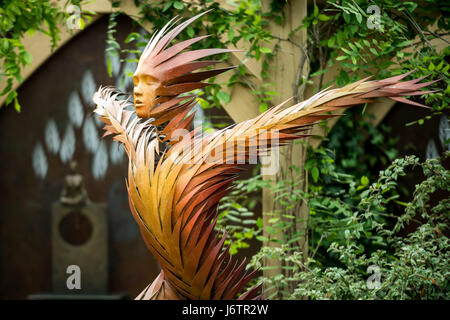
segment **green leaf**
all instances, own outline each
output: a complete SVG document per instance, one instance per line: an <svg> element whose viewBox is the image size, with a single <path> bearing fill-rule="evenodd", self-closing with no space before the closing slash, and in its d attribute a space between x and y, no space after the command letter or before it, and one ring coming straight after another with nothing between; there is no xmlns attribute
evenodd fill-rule
<svg viewBox="0 0 450 320"><path fill-rule="evenodd" d="M33 36L36 31L36 29L34 28L29 28L31 29L27 30L27 33L30 37Z"/></svg>
<svg viewBox="0 0 450 320"><path fill-rule="evenodd" d="M175 8L179 10L182 10L184 8L184 4L183 3L179 1L175 1L173 5L174 7Z"/></svg>
<svg viewBox="0 0 450 320"><path fill-rule="evenodd" d="M139 33L134 32L130 33L127 37L126 36L125 43L129 43L136 40L137 39L141 38L140 37Z"/></svg>
<svg viewBox="0 0 450 320"><path fill-rule="evenodd" d="M353 52L357 52L358 51L355 45L349 42L349 46L352 50Z"/></svg>
<svg viewBox="0 0 450 320"><path fill-rule="evenodd" d="M9 43L8 39L4 38L2 39L1 40L1 44L2 50L6 52L9 48Z"/></svg>
<svg viewBox="0 0 450 320"><path fill-rule="evenodd" d="M107 72L109 77L112 77L112 64L110 56L108 54L107 59Z"/></svg>
<svg viewBox="0 0 450 320"><path fill-rule="evenodd" d="M189 26L186 31L187 31L188 36L192 38L193 36L194 38L195 33L194 28L191 26Z"/></svg>
<svg viewBox="0 0 450 320"><path fill-rule="evenodd" d="M217 97L220 98L218 99L226 103L227 104L229 103L231 99L229 94L223 91L221 91L217 93Z"/></svg>
<svg viewBox="0 0 450 320"><path fill-rule="evenodd" d="M408 41L403 41L397 44L397 47L404 47L409 45L414 41L412 40L406 40Z"/></svg>
<svg viewBox="0 0 450 320"><path fill-rule="evenodd" d="M315 168L312 168L311 173L311 175L315 183L317 183L319 176L319 169L317 167L313 167Z"/></svg>
<svg viewBox="0 0 450 320"><path fill-rule="evenodd" d="M23 55L24 62L28 65L30 65L32 62L32 56L29 52L25 52Z"/></svg>
<svg viewBox="0 0 450 320"><path fill-rule="evenodd" d="M261 113L265 112L268 108L268 105L265 103L261 103L259 106L259 112Z"/></svg>
<svg viewBox="0 0 450 320"><path fill-rule="evenodd" d="M11 91L7 96L5 102L6 105L10 104L13 100L13 99L17 97L17 92L15 91Z"/></svg>
<svg viewBox="0 0 450 320"><path fill-rule="evenodd" d="M85 22L83 18L79 18L81 19L78 19L78 24L81 30L83 30L85 27Z"/></svg>
<svg viewBox="0 0 450 320"><path fill-rule="evenodd" d="M279 218L277 217L273 217L275 218L271 218L267 221L271 224L273 224L279 221Z"/></svg>
<svg viewBox="0 0 450 320"><path fill-rule="evenodd" d="M251 239L253 238L253 233L251 232L245 232L244 235L246 238Z"/></svg>
<svg viewBox="0 0 450 320"><path fill-rule="evenodd" d="M257 236L256 239L262 242L265 242L269 240L267 237L261 236Z"/></svg>
<svg viewBox="0 0 450 320"><path fill-rule="evenodd" d="M258 217L256 224L256 225L258 228L262 228L263 226L263 219L260 217Z"/></svg>
<svg viewBox="0 0 450 320"><path fill-rule="evenodd" d="M322 21L326 21L330 20L330 17L326 15L322 14L319 14L318 17L318 19Z"/></svg>
<svg viewBox="0 0 450 320"><path fill-rule="evenodd" d="M198 102L202 109L210 109L212 106L210 104L207 100L201 98L197 98L197 102Z"/></svg>
<svg viewBox="0 0 450 320"><path fill-rule="evenodd" d="M428 67L429 72L430 71L433 71L435 68L435 64L434 66L433 62L431 62Z"/></svg>
<svg viewBox="0 0 450 320"><path fill-rule="evenodd" d="M327 69L322 69L320 70L319 70L311 74L310 73L310 77L314 77L325 73L327 72Z"/></svg>
<svg viewBox="0 0 450 320"><path fill-rule="evenodd" d="M17 97L15 97L14 100L14 105L17 112L20 112L21 111L21 107L18 101Z"/></svg>
<svg viewBox="0 0 450 320"><path fill-rule="evenodd" d="M232 28L231 27L228 31L228 37L229 41L233 41L234 37L234 29Z"/></svg>
<svg viewBox="0 0 450 320"><path fill-rule="evenodd" d="M169 1L164 7L162 11L163 12L167 11L172 5L174 3L171 1Z"/></svg>
<svg viewBox="0 0 450 320"><path fill-rule="evenodd" d="M268 54L266 53L270 53L272 52L270 48L264 47L260 47L259 50L260 52L264 53Z"/></svg>
<svg viewBox="0 0 450 320"><path fill-rule="evenodd" d="M341 48L342 50L343 51L348 54L351 55L352 53L352 52L345 48Z"/></svg>
<svg viewBox="0 0 450 320"><path fill-rule="evenodd" d="M328 47L330 47L330 48L334 46L335 41L335 37L330 37L328 40Z"/></svg>
<svg viewBox="0 0 450 320"><path fill-rule="evenodd" d="M418 4L415 2L404 2L402 3L406 8L407 6L408 10L412 12L413 11L417 8Z"/></svg>
<svg viewBox="0 0 450 320"><path fill-rule="evenodd" d="M362 176L361 179L361 183L363 186L367 186L369 184L369 180L366 176Z"/></svg>

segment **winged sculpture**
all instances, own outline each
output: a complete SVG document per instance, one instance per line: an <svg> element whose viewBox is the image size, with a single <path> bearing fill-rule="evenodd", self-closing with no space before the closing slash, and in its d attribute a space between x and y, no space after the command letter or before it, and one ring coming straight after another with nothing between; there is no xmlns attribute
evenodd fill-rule
<svg viewBox="0 0 450 320"><path fill-rule="evenodd" d="M208 86L202 81L226 71L231 68L194 71L214 65L220 61L200 59L213 55L233 51L229 49L205 49L189 51L191 45L207 37L201 36L177 43L171 44L178 34L204 13L182 22L174 18L150 39L141 56L133 77L134 85L134 104L127 99L120 99L121 94L113 88L99 88L93 98L96 105L95 111L104 124L105 136L114 135L113 139L122 143L129 158L127 187L130 209L148 248L161 265L160 275L138 295L137 299L262 299L260 285L241 293L255 273L245 271L245 261L238 263L232 261L228 248L224 248L225 236L214 231L218 201L230 191L232 181L242 169L242 164L248 163L252 157L296 139L307 137L307 131L318 121L334 116L328 112L371 102L373 98L384 97L418 106L424 106L403 97L427 93L419 90L432 82L419 83L420 79L401 82L409 73L377 81L364 79L340 88L322 90L303 102L287 107L280 105L270 109L253 119L204 135L200 129L191 129L197 97L185 93Z"/></svg>

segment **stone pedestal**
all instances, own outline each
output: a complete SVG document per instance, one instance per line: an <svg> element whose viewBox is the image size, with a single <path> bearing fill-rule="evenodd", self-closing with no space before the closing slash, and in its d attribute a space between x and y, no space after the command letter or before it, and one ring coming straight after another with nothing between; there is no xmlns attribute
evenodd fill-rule
<svg viewBox="0 0 450 320"><path fill-rule="evenodd" d="M65 205L59 202L53 204L52 211L52 276L53 292L60 294L106 294L108 287L108 250L107 227L106 204L96 204L89 201L85 204L81 205ZM74 288L69 290L67 283L69 278L74 275L73 267L68 269L69 266L78 266L80 271L80 281L81 289Z"/></svg>

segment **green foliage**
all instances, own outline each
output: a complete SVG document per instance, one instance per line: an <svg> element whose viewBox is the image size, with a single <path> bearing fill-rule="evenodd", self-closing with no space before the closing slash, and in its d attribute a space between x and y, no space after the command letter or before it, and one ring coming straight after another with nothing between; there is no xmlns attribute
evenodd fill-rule
<svg viewBox="0 0 450 320"><path fill-rule="evenodd" d="M306 262L302 257L302 253L284 244L280 247L263 247L252 259L250 267L265 269L261 261L266 258L280 259L283 266L294 270L289 277L282 274L270 278L260 277L266 285L276 287L284 299L298 299L304 297L315 299L448 299L450 295L448 280L450 273L449 239L445 234L448 230L450 202L448 198L443 199L437 205L432 205L430 198L437 191L450 191L450 171L444 168L437 159L428 160L421 164L415 155L395 160L386 170L381 171L377 181L369 185L368 180L362 179L362 183L350 192L353 196L359 190L358 202L355 206L338 200L333 203L318 200L319 204L310 201L311 207L319 213L318 209L329 210L345 218L335 220L322 235L332 240L326 250L338 258L340 265L334 266L324 266L320 258L315 257L317 246ZM390 216L396 220L391 228L381 217L388 214L388 205L395 199L392 195L398 187L398 178L405 175L408 167L421 167L426 178L416 186L412 199L406 206L402 215L398 217ZM419 226L405 236L400 236L399 232L420 216ZM361 242L361 238L374 240L377 245L375 249L370 250ZM343 230L343 236L333 238L335 224L339 232ZM295 290L286 290L292 286ZM449 152L444 157L450 157Z"/></svg>
<svg viewBox="0 0 450 320"><path fill-rule="evenodd" d="M414 2L379 0L372 1L364 0L346 0L342 1L328 0L324 6L320 8L314 5L314 13L308 16L303 22L304 26L308 29L312 76L322 78L325 71L336 63L340 62L339 74L333 82L340 86L367 76L374 76L380 79L414 70L413 77L428 76L429 80L442 80L434 87L442 91L425 94L421 96L426 104L432 107L433 114L440 114L442 110L448 108L450 87L448 56L450 52L447 45L448 41L442 38L449 34L449 5L437 0L428 0L423 6L419 6ZM371 6L376 6L379 10L379 20L376 11L367 10ZM445 49L440 52L436 49L436 44L443 45Z"/></svg>
<svg viewBox="0 0 450 320"><path fill-rule="evenodd" d="M220 232L228 234L225 241L225 246L230 246L230 253L233 254L237 253L239 249L248 248L250 239L256 238L258 240L262 241L261 235L262 231L262 218L255 219L255 215L252 211L255 207L257 203L256 199L252 193L266 185L259 175L247 180L237 181L236 188L223 198L218 208L220 213L217 220L216 229Z"/></svg>
<svg viewBox="0 0 450 320"><path fill-rule="evenodd" d="M120 44L116 40L114 36L116 29L117 23L115 19L118 15L118 12L113 12L115 13L110 14L108 23L107 40L106 39L107 46L105 52L106 52L107 72L110 77L112 76L112 57L119 56ZM125 42L127 43L133 40L134 32L126 38ZM139 34L136 35L139 36Z"/></svg>
<svg viewBox="0 0 450 320"><path fill-rule="evenodd" d="M22 40L26 34L33 35L36 31L41 32L49 36L52 42L52 49L56 48L57 44L60 39L59 35L60 33L59 25L65 18L69 16L69 12L61 11L58 4L53 1L41 0L4 0L0 7L0 61L2 61L2 66L0 70L0 79L6 83L0 95L6 96L6 105L14 102L15 110L20 111L20 106L16 90L13 90L13 80L17 80L20 84L23 80L21 73L24 66L31 64L32 60L31 54L25 50ZM67 0L66 4L80 5L81 0ZM90 14L83 17L90 19Z"/></svg>
<svg viewBox="0 0 450 320"><path fill-rule="evenodd" d="M335 150L337 171L353 174L357 176L370 175L373 170L377 166L385 166L390 162L395 159L398 154L395 144L398 140L398 137L392 137L390 134L391 129L387 126L383 124L375 127L371 121L373 117L372 115L365 113L361 115L361 108L357 107L346 111L344 116L340 119L333 128L333 133L324 139L321 148ZM313 150L309 150L309 161L315 158Z"/></svg>

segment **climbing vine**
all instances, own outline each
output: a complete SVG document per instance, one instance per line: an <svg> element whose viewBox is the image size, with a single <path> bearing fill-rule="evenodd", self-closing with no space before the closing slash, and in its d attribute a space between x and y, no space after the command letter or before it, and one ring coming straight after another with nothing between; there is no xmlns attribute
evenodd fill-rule
<svg viewBox="0 0 450 320"><path fill-rule="evenodd" d="M0 79L4 85L1 89L0 96L6 96L5 105L13 103L16 110L20 111L20 106L17 91L13 89L13 82L16 81L20 83L23 81L22 73L24 67L32 63L32 56L25 48L23 44L23 38L27 35L31 36L36 32L40 32L51 37L51 50L56 48L60 39L60 26L62 22L66 22L69 17L73 12L70 7L66 10L61 10L59 3L53 1L39 0L30 0L26 1L18 0L4 0L0 7L0 61L2 61L0 69ZM77 24L77 28L83 29L86 21L90 21L93 13L80 11L79 19L72 22ZM66 8L71 5L78 7L83 4L81 0L66 0L64 6Z"/></svg>

